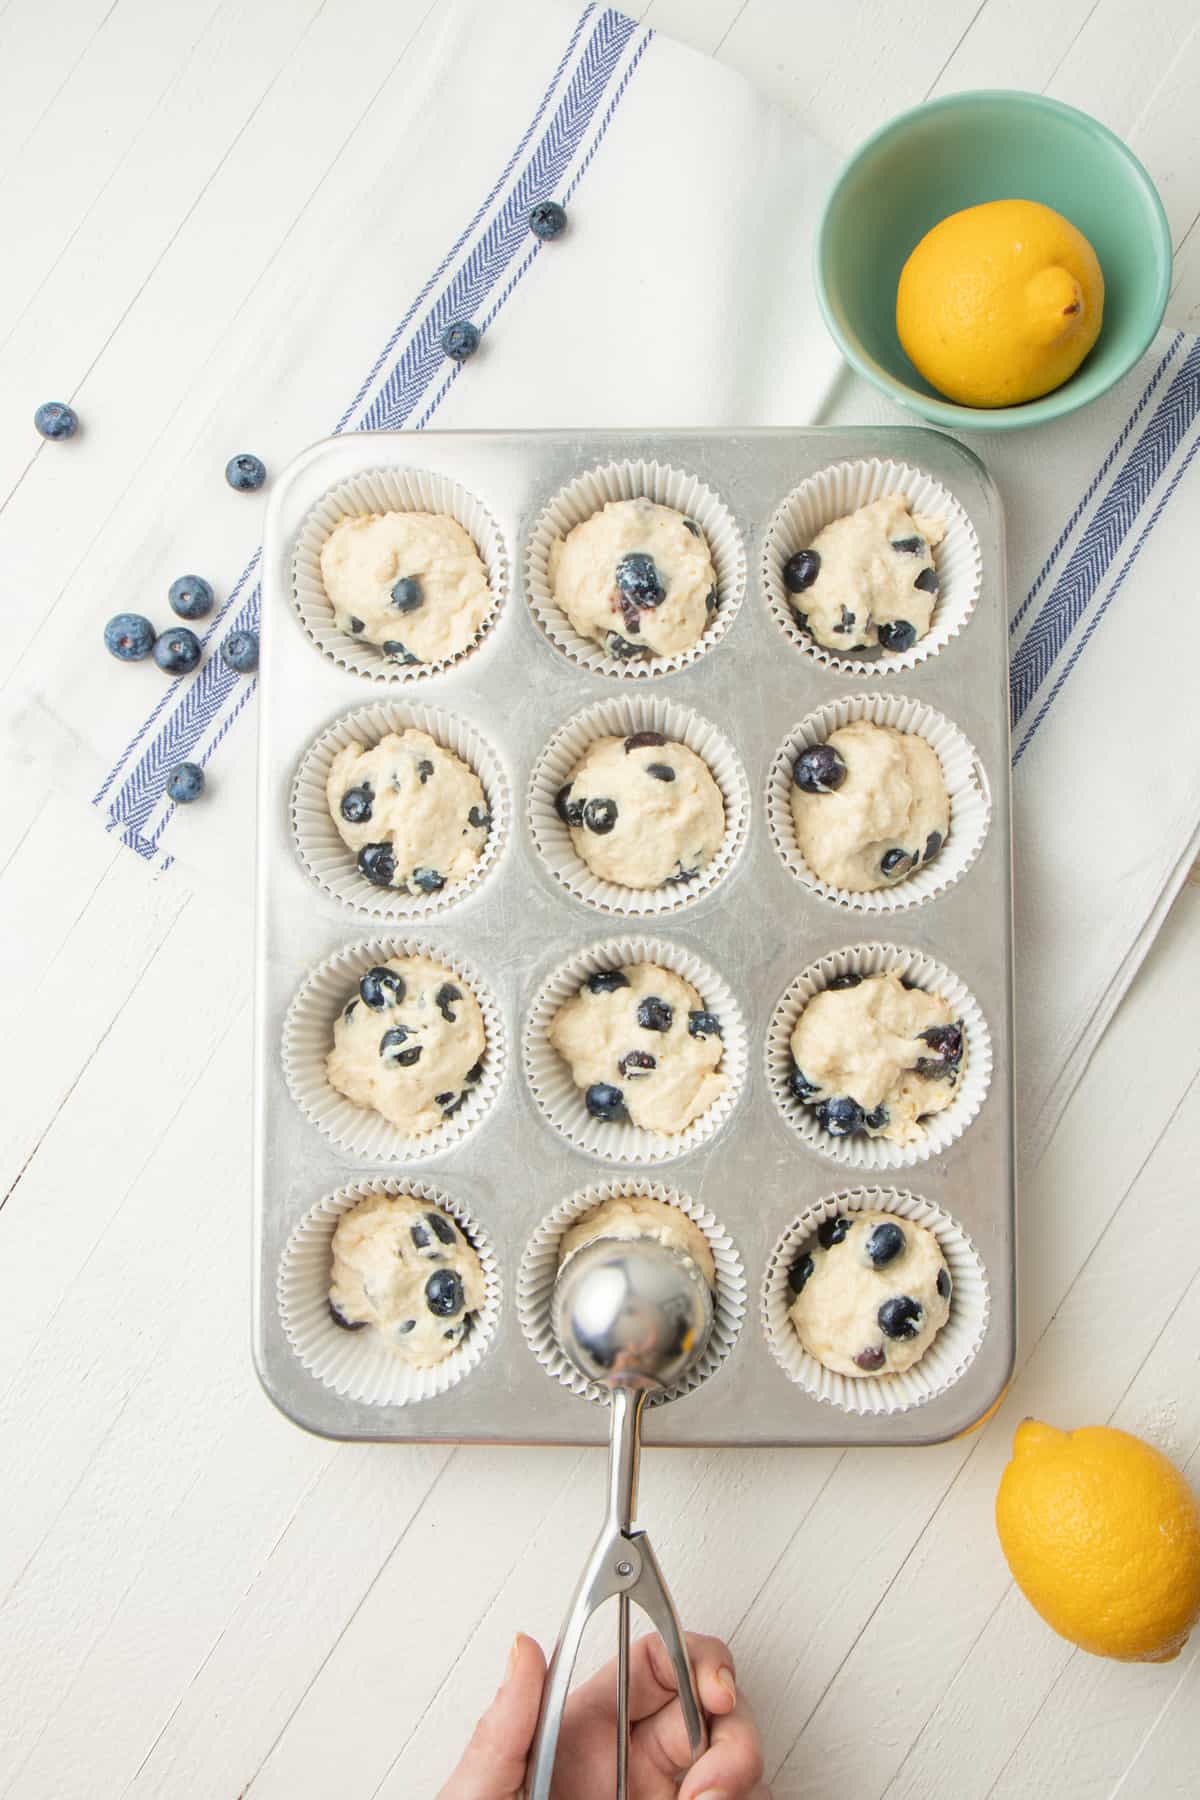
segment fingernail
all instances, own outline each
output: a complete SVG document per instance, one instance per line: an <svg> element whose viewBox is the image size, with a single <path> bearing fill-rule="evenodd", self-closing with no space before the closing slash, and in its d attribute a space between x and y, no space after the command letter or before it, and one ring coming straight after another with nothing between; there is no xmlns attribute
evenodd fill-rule
<svg viewBox="0 0 1200 1800"><path fill-rule="evenodd" d="M505 1682L511 1679L516 1667L520 1652L521 1634L518 1633L514 1638L507 1660L504 1678Z"/></svg>
<svg viewBox="0 0 1200 1800"><path fill-rule="evenodd" d="M728 1665L722 1665L717 1672L717 1679L728 1692L731 1698L736 1700L737 1691L734 1671ZM709 1796L700 1796L698 1800L709 1800Z"/></svg>

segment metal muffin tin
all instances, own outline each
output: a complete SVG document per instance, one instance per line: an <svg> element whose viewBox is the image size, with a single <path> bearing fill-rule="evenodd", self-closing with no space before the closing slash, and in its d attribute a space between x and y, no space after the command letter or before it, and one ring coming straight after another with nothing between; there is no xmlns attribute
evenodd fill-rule
<svg viewBox="0 0 1200 1800"><path fill-rule="evenodd" d="M254 1347L258 1372L271 1399L298 1424L329 1437L401 1441L599 1444L607 1440L607 1413L549 1377L528 1349L515 1309L518 1266L532 1231L557 1203L578 1189L645 1172L707 1205L734 1238L748 1276L747 1311L736 1347L700 1388L645 1415L646 1442L681 1445L915 1444L941 1441L972 1426L1005 1389L1015 1348L1011 885L1004 534L1000 498L980 461L951 438L920 428L889 429L357 434L327 440L300 456L274 485L264 550L257 913ZM355 1180L406 1172L431 1179L461 1200L485 1226L500 1257L504 1295L498 1330L479 1366L445 1394L401 1408L346 1400L306 1371L286 1340L275 1301L280 1258L292 1227L323 1196ZM587 945L634 934L670 939L712 965L736 991L750 1034L750 1071L732 1115L714 1139L649 1171L576 1152L541 1114L526 1084L520 1051L527 1009L549 973ZM989 1325L977 1353L956 1384L916 1408L866 1417L817 1401L784 1374L763 1338L759 1300L770 1253L800 1211L863 1184L906 1189L942 1206L969 1234L985 1266L990 1293ZM841 946L878 941L926 952L951 968L978 999L990 1028L995 1067L981 1113L943 1154L894 1171L857 1171L807 1148L777 1113L764 1070L764 1038L777 1001L799 971ZM285 1013L307 973L339 949L378 936L419 939L476 965L500 999L509 1043L508 1069L495 1108L464 1141L420 1162L365 1164L342 1153L303 1116L285 1087L280 1048ZM926 700L956 722L977 750L991 794L991 827L975 863L944 895L882 916L849 911L803 887L783 865L767 831L766 792L770 762L788 731L817 706L846 694L883 690ZM573 897L544 868L524 818L530 774L548 739L569 716L607 697L660 694L709 718L732 740L751 784L749 841L730 873L691 907L643 919L606 916ZM576 667L538 629L523 592L524 545L544 505L588 467L637 457L694 472L731 508L745 539L749 588L725 638L686 669L657 678L623 682ZM315 737L347 711L387 698L443 707L482 731L508 771L513 828L499 867L461 902L426 918L389 924L331 898L304 871L292 835L288 803L297 766ZM913 670L891 674L830 672L786 640L769 611L757 576L764 531L779 502L805 477L836 462L874 457L907 462L933 475L961 502L977 533L984 563L981 595L964 630ZM383 467L423 468L459 481L487 506L507 540L513 588L499 617L472 655L430 679L384 683L339 668L307 638L292 601L292 562L297 536L313 506L340 481Z"/></svg>

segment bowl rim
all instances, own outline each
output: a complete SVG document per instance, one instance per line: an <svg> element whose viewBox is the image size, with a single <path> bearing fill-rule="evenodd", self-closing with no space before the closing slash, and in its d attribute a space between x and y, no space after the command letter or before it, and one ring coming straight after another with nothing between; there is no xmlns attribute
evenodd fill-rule
<svg viewBox="0 0 1200 1800"><path fill-rule="evenodd" d="M843 357L855 371L904 408L945 429L1017 430L1062 417L1100 397L1122 379L1145 352L1162 324L1169 296L1173 262L1172 236L1162 200L1147 170L1128 145L1096 117L1061 100L1025 89L977 88L942 96L898 113L866 137L845 160L823 203L814 241L813 260L814 284L822 316ZM1105 375L1088 377L1086 362L1064 385L1030 402L992 409L962 406L947 399L924 394L895 377L876 360L844 322L840 305L826 285L825 268L832 213L850 178L870 152L905 131L919 117L934 111L961 110L981 102L997 102L1050 113L1083 126L1111 148L1128 167L1147 204L1153 227L1158 278L1154 298L1127 358Z"/></svg>

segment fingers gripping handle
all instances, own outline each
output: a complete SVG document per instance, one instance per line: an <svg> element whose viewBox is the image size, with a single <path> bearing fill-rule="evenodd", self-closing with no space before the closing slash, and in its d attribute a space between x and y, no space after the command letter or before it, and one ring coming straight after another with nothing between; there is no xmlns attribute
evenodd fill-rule
<svg viewBox="0 0 1200 1800"><path fill-rule="evenodd" d="M696 1761L708 1747L708 1730L682 1625L652 1548L645 1535L638 1533L633 1540L641 1554L642 1571L634 1597L659 1632L671 1658L682 1712L688 1736L692 1762Z"/></svg>

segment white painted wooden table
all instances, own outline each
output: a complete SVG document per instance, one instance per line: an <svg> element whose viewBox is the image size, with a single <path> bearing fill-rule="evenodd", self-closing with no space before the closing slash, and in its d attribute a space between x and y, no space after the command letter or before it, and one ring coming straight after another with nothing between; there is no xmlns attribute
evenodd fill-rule
<svg viewBox="0 0 1200 1800"><path fill-rule="evenodd" d="M256 1387L248 1354L249 952L243 914L147 873L81 817L81 796L0 783L0 944L5 1022L0 1211L0 1795L17 1800L106 1800L110 1796L428 1800L495 1684L516 1627L551 1637L598 1506L596 1453L338 1447L306 1438L276 1415ZM727 1635L762 1721L774 1794L844 1800L1107 1795L1156 1800L1200 1792L1200 1649L1165 1669L1112 1666L1073 1652L1044 1628L1010 1585L991 1530L992 1499L1015 1421L1031 1410L1066 1425L1110 1419L1151 1435L1200 1478L1200 1238L1194 1214L1200 1115L1200 886L1186 888L1023 1195L1021 1374L996 1420L963 1443L908 1453L665 1454L648 1459L642 1500L688 1622ZM107 405L135 415L155 398L137 387L122 326L165 259L212 230L246 225L233 168L245 133L266 112L280 160L310 154L295 204L321 185L307 122L349 67L327 54L373 19L389 67L430 24L441 0L382 9L353 0L10 0L0 7L0 377L4 494L17 506L31 451L26 402L55 394L64 341ZM1170 322L1200 322L1200 146L1195 117L1200 35L1190 0L1016 0L804 3L782 0L653 0L642 16L729 62L842 149L919 96L984 84L1038 88L1094 111L1130 141L1161 186L1179 258ZM5 571L3 602L30 620L4 670L37 651L42 618L56 603L26 571ZM101 519L68 520L81 562Z"/></svg>

